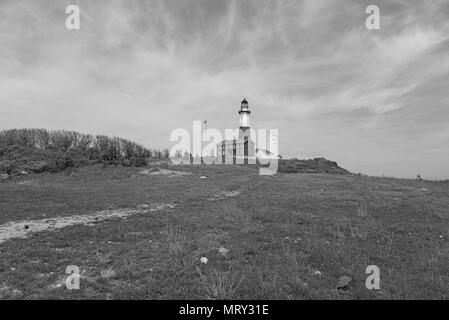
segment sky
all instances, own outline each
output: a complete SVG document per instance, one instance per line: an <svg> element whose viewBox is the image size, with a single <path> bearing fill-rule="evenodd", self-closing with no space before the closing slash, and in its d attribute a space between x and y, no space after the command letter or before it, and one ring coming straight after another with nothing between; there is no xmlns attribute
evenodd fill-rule
<svg viewBox="0 0 449 320"><path fill-rule="evenodd" d="M169 148L176 143L170 140L170 133L178 127L192 131L192 120L207 120L209 128L237 128L240 102L244 97L250 102L252 127L279 130L279 151L282 156L302 158L324 157L355 173L414 178L417 174L430 179L449 179L449 0L369 0L154 0L0 0L0 129L19 128L63 129L122 137L152 148ZM81 12L81 30L67 30L65 7L78 4ZM365 9L369 4L380 7L380 30L367 30Z"/></svg>

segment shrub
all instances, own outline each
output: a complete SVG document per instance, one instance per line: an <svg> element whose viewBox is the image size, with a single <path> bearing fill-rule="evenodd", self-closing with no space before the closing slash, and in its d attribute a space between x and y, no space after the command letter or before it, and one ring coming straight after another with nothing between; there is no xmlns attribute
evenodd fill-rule
<svg viewBox="0 0 449 320"><path fill-rule="evenodd" d="M46 171L53 171L52 168L52 167L48 162L44 161L30 161L25 164L21 166L24 170L33 172L38 173L40 173Z"/></svg>
<svg viewBox="0 0 449 320"><path fill-rule="evenodd" d="M34 172L53 171L63 170L69 167L76 167L88 165L92 163L102 163L106 165L143 166L148 165L148 159L154 155L161 159L168 156L167 150L150 150L130 141L115 137L111 138L103 135L93 136L71 131L48 131L44 129L13 129L0 131L0 172L10 172L18 168L27 169Z"/></svg>
<svg viewBox="0 0 449 320"><path fill-rule="evenodd" d="M13 172L14 167L12 162L8 160L3 160L5 161L0 161L0 173L4 173L11 174L12 170Z"/></svg>

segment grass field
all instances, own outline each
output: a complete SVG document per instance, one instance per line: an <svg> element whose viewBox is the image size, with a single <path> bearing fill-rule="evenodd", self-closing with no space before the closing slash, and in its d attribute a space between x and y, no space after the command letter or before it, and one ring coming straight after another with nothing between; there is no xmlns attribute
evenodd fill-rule
<svg viewBox="0 0 449 320"><path fill-rule="evenodd" d="M134 168L91 166L61 173L28 174L0 184L0 226L22 221L41 221L83 215L92 215L99 211L135 210L132 215L97 221L88 225L78 224L33 233L34 224L30 223L26 239L6 239L0 246L0 298L27 299L302 299L449 299L449 182L433 182L345 175L319 174L278 174L274 176L259 176L256 168L227 165L187 165L168 168L192 174L141 174L142 168ZM380 290L368 290L365 286L365 269L369 264L380 267ZM65 289L66 270L67 265L77 265L81 271L80 290ZM346 275L353 279L346 288L337 289L338 278ZM207 263L200 262L202 257L207 258Z"/></svg>

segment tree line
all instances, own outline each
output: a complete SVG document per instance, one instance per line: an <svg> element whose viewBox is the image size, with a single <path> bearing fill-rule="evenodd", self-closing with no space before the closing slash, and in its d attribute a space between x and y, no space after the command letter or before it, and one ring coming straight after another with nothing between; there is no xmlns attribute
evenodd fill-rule
<svg viewBox="0 0 449 320"><path fill-rule="evenodd" d="M169 157L169 150L148 149L134 142L124 139L116 137L110 137L103 135L97 135L83 134L78 132L62 130L49 131L45 129L13 129L0 131L0 161L7 162L10 166L13 161L21 164L27 162L46 162L48 166L56 170L62 170L68 167L75 167L95 163L114 164L118 164L126 166L147 166L149 159L164 159Z"/></svg>

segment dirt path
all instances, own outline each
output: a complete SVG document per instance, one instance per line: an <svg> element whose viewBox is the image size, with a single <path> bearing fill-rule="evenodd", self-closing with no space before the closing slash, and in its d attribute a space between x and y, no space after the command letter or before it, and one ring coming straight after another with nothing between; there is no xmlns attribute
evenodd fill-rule
<svg viewBox="0 0 449 320"><path fill-rule="evenodd" d="M92 214L76 215L36 220L15 221L0 225L0 244L12 238L26 238L29 234L49 230L54 230L77 224L91 225L101 221L126 217L137 214L143 214L149 212L153 212L176 207L174 204L157 204L153 205L142 205L134 209L123 209L99 211Z"/></svg>
<svg viewBox="0 0 449 320"><path fill-rule="evenodd" d="M100 211L90 214L76 215L35 220L11 221L0 226L0 244L10 239L17 238L25 238L31 234L43 231L50 231L78 224L91 225L102 221L114 219L122 219L132 215L141 214L175 208L178 204L170 203L163 203L161 204L151 204L153 205L142 204L134 208L130 208ZM221 191L212 197L203 199L203 200L210 201L222 200L240 195L239 191Z"/></svg>

